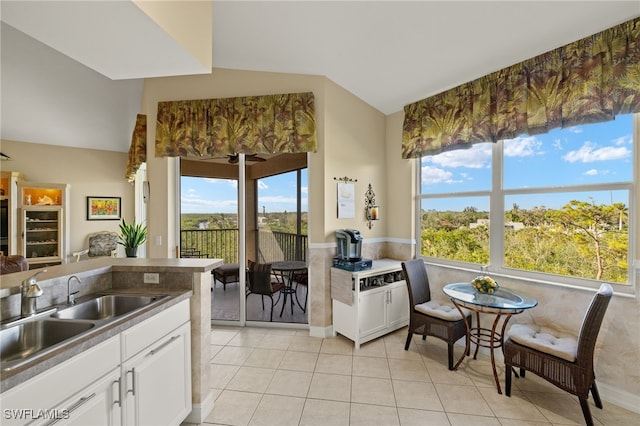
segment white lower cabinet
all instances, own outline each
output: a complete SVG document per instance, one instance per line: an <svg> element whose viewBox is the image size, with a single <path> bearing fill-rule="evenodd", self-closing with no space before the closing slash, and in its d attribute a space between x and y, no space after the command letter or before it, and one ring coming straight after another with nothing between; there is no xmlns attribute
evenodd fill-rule
<svg viewBox="0 0 640 426"><path fill-rule="evenodd" d="M359 307L358 311L359 323L359 334L361 338L383 331L387 329L387 318L388 288L379 288L366 291L359 294Z"/></svg>
<svg viewBox="0 0 640 426"><path fill-rule="evenodd" d="M108 425L120 425L120 407L110 405L119 399L119 389L109 384L120 377L120 336L115 336L89 349L1 394L2 406L2 425L46 425L56 423L61 424ZM91 405L91 413L85 413L93 419L80 423L76 423L78 413L82 413Z"/></svg>
<svg viewBox="0 0 640 426"><path fill-rule="evenodd" d="M108 426L131 425L179 425L191 411L191 365L189 301L185 300L130 328L5 392L0 395L2 406L2 426L23 425L36 426L47 425Z"/></svg>
<svg viewBox="0 0 640 426"><path fill-rule="evenodd" d="M124 362L122 366L122 375L124 383L124 401L125 425L179 425L191 411L190 356L190 331L188 322L172 332L141 353Z"/></svg>
<svg viewBox="0 0 640 426"><path fill-rule="evenodd" d="M379 336L395 330L406 325L408 318L408 294L405 281L389 284L380 288L361 292L359 296L359 334L361 339L365 339L372 335Z"/></svg>
<svg viewBox="0 0 640 426"><path fill-rule="evenodd" d="M400 285L396 285L389 288L389 296L387 308L387 325L388 329L393 330L403 327L408 324L409 316L409 296L406 281L401 281Z"/></svg>

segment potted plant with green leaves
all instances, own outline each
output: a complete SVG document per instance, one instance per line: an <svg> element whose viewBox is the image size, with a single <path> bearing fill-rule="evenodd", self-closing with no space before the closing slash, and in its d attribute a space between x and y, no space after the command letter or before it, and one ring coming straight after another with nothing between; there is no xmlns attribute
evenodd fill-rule
<svg viewBox="0 0 640 426"><path fill-rule="evenodd" d="M122 223L119 225L120 229L120 234L118 238L118 244L124 246L127 257L137 257L137 248L141 245L145 243L147 236L147 229L145 225L141 224L136 224L135 220L131 223L127 223L123 217Z"/></svg>

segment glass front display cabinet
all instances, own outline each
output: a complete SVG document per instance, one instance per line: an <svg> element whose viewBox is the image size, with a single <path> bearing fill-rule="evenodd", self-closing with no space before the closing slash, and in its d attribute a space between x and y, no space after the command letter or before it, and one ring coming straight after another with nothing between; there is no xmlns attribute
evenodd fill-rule
<svg viewBox="0 0 640 426"><path fill-rule="evenodd" d="M63 226L63 211L61 207L49 206L34 206L21 208L22 230L21 234L22 240L22 253L27 259L31 269L59 264L63 263L63 256L64 250L63 243L64 239Z"/></svg>

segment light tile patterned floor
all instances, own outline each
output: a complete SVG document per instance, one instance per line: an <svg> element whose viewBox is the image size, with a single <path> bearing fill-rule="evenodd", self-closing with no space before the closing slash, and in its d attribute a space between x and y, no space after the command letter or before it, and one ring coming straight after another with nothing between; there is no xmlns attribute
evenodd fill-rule
<svg viewBox="0 0 640 426"><path fill-rule="evenodd" d="M216 399L214 409L202 425L316 425L320 426L363 425L581 425L584 421L577 399L530 374L524 379L514 379L511 398L496 393L488 356L480 354L477 361L467 357L457 372L448 371L446 365L446 344L436 339L428 338L426 343L415 337L408 352L403 350L407 328L368 343L355 351L352 342L341 336L323 339L309 337L306 330L220 327L214 326L211 333L211 384ZM599 425L623 426L640 424L640 416L605 401L603 411L592 405L593 421ZM462 347L456 347L456 355L461 353ZM505 375L500 371L501 386Z"/></svg>

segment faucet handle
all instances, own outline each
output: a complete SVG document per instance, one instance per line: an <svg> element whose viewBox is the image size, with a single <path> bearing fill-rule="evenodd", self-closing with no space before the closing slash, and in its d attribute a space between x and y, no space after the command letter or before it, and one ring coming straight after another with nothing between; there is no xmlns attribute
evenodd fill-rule
<svg viewBox="0 0 640 426"><path fill-rule="evenodd" d="M43 290L34 282L28 286L26 297L32 298L39 297L43 295Z"/></svg>
<svg viewBox="0 0 640 426"><path fill-rule="evenodd" d="M40 274L48 271L46 270L48 269L42 269L34 274L30 277L25 280L24 284L29 285L31 285L36 284L36 277Z"/></svg>

